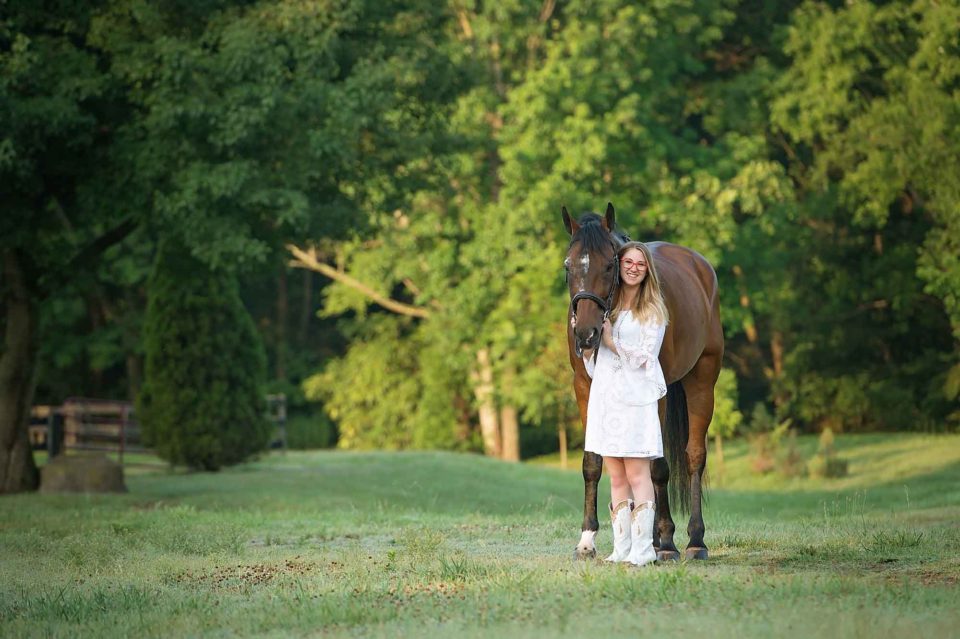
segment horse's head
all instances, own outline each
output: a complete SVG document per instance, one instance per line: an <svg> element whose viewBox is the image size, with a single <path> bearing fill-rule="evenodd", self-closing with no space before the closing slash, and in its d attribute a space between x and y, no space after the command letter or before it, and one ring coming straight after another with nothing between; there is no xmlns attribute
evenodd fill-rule
<svg viewBox="0 0 960 639"><path fill-rule="evenodd" d="M579 355L585 350L594 349L599 345L602 323L609 310L618 281L619 271L616 252L623 241L614 233L615 214L613 205L608 203L606 214L602 217L594 213L585 213L576 221L572 220L566 208L562 206L562 215L565 227L571 238L564 265L571 299L569 318L573 330L576 349Z"/></svg>

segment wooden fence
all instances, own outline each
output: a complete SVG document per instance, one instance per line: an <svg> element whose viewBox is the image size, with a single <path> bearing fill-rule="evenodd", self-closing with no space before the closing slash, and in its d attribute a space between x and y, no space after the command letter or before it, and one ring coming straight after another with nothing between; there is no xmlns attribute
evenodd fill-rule
<svg viewBox="0 0 960 639"><path fill-rule="evenodd" d="M132 404L123 401L84 398L69 398L60 406L36 406L32 408L29 435L33 449L46 449L51 457L68 450L97 451L117 453L122 464L124 454L128 452L144 452L149 450L141 444L140 427L135 417Z"/></svg>
<svg viewBox="0 0 960 639"><path fill-rule="evenodd" d="M122 464L124 453L150 452L142 443L140 426L135 417L133 405L124 401L84 398L69 398L60 406L39 405L32 408L29 430L29 439L34 450L47 450L50 457L71 450L112 452L117 454ZM286 398L284 394L266 395L267 417L276 427L269 448L287 448L286 425Z"/></svg>

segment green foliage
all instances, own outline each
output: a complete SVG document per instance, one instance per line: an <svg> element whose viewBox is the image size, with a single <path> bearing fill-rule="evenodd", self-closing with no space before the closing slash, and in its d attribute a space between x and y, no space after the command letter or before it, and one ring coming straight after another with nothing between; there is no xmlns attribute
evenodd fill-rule
<svg viewBox="0 0 960 639"><path fill-rule="evenodd" d="M795 162L797 177L809 194L830 193L832 233L851 251L842 263L826 259L829 277L823 298L835 306L838 295L849 298L845 312L823 313L824 319L859 322L857 329L834 325L833 335L845 334L842 353L829 343L823 344L845 360L867 369L844 381L832 372L824 375L845 388L835 407L856 411L872 426L917 427L934 406L928 381L944 367L932 353L949 352L951 365L958 361L960 266L956 259L960 234L960 168L955 150L960 113L955 91L960 64L953 28L960 16L957 4L918 0L877 4L862 1L833 9L822 3L806 3L794 16L786 46L793 62L776 85L778 96L772 100L772 123L792 138L809 163ZM900 410L891 415L879 399L896 393ZM944 418L945 406L935 407L934 422ZM904 379L903 369L919 373L919 380ZM944 319L952 326L953 340L949 338ZM830 334L823 325L817 331Z"/></svg>
<svg viewBox="0 0 960 639"><path fill-rule="evenodd" d="M240 300L235 277L209 270L203 263L187 255L182 248L169 243L161 248L150 284L150 298L144 330L146 351L146 377L138 408L145 441L169 462L203 470L214 470L243 461L264 450L272 430L263 415L264 353L252 322Z"/></svg>
<svg viewBox="0 0 960 639"><path fill-rule="evenodd" d="M713 432L729 438L738 428L737 404L766 403L802 431L948 430L960 427L960 192L957 3L911 0L877 3L578 0L570 3L390 1L109 2L45 6L10 2L0 18L0 188L6 208L0 223L0 248L24 260L41 307L40 397L56 401L71 393L136 393L146 275L156 237L173 238L204 265L238 273L281 385L288 387L322 370L307 386L345 430L340 445L478 449L478 352L491 354L494 409L517 408L528 446L540 449L559 428L580 436L564 339L567 296L558 267L567 243L556 212L563 203L576 213L614 201L621 226L635 238L687 243L717 267L729 371L720 376ZM287 241L316 248L318 257L382 295L416 307L424 317L386 318L364 292L338 281L287 296L277 291ZM83 247L127 219L140 227L122 247L72 270ZM278 309L287 298L307 320L296 331ZM83 282L65 288L71 269Z"/></svg>
<svg viewBox="0 0 960 639"><path fill-rule="evenodd" d="M337 440L337 433L335 425L322 413L297 415L290 416L286 423L287 439L287 444L290 449L301 450L321 449L335 447Z"/></svg>
<svg viewBox="0 0 960 639"><path fill-rule="evenodd" d="M710 425L710 433L726 438L732 437L737 431L743 420L743 414L737 409L738 401L737 383L735 374L730 369L722 369L715 387L715 402L714 415Z"/></svg>
<svg viewBox="0 0 960 639"><path fill-rule="evenodd" d="M438 435L434 429L425 429L416 419L421 387L418 374L419 349L414 339L401 339L403 332L410 329L410 323L393 317L379 315L364 325L366 333L361 343L356 343L342 360L331 360L323 372L306 379L304 388L308 399L324 402L325 410L337 424L339 432L338 446L345 448L379 448L392 449L435 446L442 443L429 440ZM446 445L453 442L452 428L448 428Z"/></svg>

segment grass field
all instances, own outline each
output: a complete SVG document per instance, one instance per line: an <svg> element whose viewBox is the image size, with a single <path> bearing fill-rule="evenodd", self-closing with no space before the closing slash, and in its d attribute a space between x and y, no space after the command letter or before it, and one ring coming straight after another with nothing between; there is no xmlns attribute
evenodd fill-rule
<svg viewBox="0 0 960 639"><path fill-rule="evenodd" d="M447 637L526 636L593 637L657 631L725 636L957 636L960 625L960 436L874 435L838 437L838 449L850 462L851 476L834 480L756 478L749 473L743 444L728 443L726 473L714 479L705 511L710 561L651 566L641 570L571 560L581 518L582 482L578 472L550 467L551 459L516 466L480 457L438 453L288 453L216 474L190 474L138 463L128 471L129 494L116 496L24 495L0 497L0 634L4 636L442 636ZM610 534L604 525L598 540L601 552L609 550ZM809 455L816 440L801 438L801 448ZM679 547L687 521L678 517Z"/></svg>

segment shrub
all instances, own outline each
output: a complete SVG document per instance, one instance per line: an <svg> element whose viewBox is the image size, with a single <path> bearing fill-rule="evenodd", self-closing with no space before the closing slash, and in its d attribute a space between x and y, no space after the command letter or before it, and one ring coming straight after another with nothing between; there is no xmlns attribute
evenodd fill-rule
<svg viewBox="0 0 960 639"><path fill-rule="evenodd" d="M848 475L848 461L837 456L834 446L834 435L831 428L827 428L820 434L818 450L814 457L807 464L807 470L811 476L825 478L842 477Z"/></svg>
<svg viewBox="0 0 960 639"><path fill-rule="evenodd" d="M331 448L336 445L337 435L336 428L332 421L323 414L316 414L294 415L289 418L286 425L287 431L287 444L289 448L303 450L312 449Z"/></svg>
<svg viewBox="0 0 960 639"><path fill-rule="evenodd" d="M781 448L777 460L777 469L780 474L786 477L798 477L806 474L806 466L797 444L797 434L795 429L789 428L790 421L785 421L777 428L782 428L786 431L785 444L782 436L780 440Z"/></svg>
<svg viewBox="0 0 960 639"><path fill-rule="evenodd" d="M203 470L216 470L223 466L237 463L264 449L273 429L264 418L262 393L266 364L263 347L252 320L242 304L236 280L232 275L212 271L184 251L166 244L161 247L149 285L149 300L144 329L146 359L144 384L138 406L145 441L169 462Z"/></svg>
<svg viewBox="0 0 960 639"><path fill-rule="evenodd" d="M747 436L751 449L750 468L756 474L765 474L775 471L787 477L802 476L805 472L805 466L797 444L795 430L791 428L792 421L788 419L778 423L761 402L754 406L747 428Z"/></svg>
<svg viewBox="0 0 960 639"><path fill-rule="evenodd" d="M771 435L774 425L774 420L764 404L756 403L752 411L750 419L747 425L747 437L751 451L750 460L750 468L756 474L765 474L774 470L778 443Z"/></svg>

